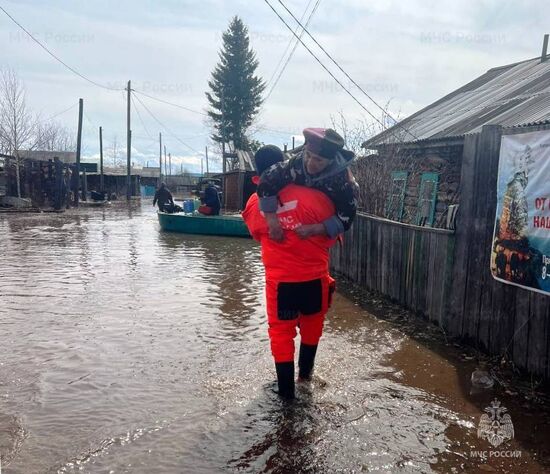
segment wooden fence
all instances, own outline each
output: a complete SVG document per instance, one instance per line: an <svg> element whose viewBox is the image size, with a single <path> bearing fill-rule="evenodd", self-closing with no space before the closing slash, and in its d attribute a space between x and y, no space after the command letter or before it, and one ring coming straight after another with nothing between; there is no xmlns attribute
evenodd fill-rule
<svg viewBox="0 0 550 474"><path fill-rule="evenodd" d="M451 231L413 226L367 215L359 214L350 231L346 234L343 246L336 245L332 251L332 266L335 271L359 284L388 296L395 301L409 308L422 313L438 323L445 317L445 304L448 298L450 276L452 268L452 257L455 237Z"/></svg>
<svg viewBox="0 0 550 474"><path fill-rule="evenodd" d="M380 292L414 311L421 313L444 328L447 333L464 339L490 354L507 356L519 367L535 375L550 378L550 297L496 281L490 273L490 257L496 208L496 189L502 128L498 126L485 126L480 134L465 136L461 176L461 197L456 233L439 229L420 228L360 214L351 229L346 235L343 247L336 246L332 251L332 269L362 286ZM515 129L512 133L533 131L544 127Z"/></svg>
<svg viewBox="0 0 550 474"><path fill-rule="evenodd" d="M465 136L461 179L462 193L456 237L456 249L452 274L453 288L448 307L448 320L444 323L451 333L476 342L488 353L506 355L519 367L539 376L550 378L549 360L550 356L550 297L545 295L502 283L493 278L490 271L490 258L497 200L496 195L500 146L503 129L498 126L485 126L480 134ZM506 133L522 133L537 130L543 127L515 129Z"/></svg>

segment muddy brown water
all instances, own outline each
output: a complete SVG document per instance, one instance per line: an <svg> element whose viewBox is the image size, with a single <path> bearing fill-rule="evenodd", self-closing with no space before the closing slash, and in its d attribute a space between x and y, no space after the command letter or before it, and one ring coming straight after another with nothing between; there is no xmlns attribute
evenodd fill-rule
<svg viewBox="0 0 550 474"><path fill-rule="evenodd" d="M472 394L468 379L474 367L399 330L339 293L328 317L313 384L299 386L297 402L287 407L272 392L274 372L267 336L262 290L263 278L258 246L249 240L193 236L160 232L150 202L139 205L65 213L0 217L0 453L2 473L88 472L92 473L339 472L548 472L549 423L535 408L523 406L520 397L503 399L514 421L516 437L495 449L477 436L477 421L499 388ZM484 462L476 452L486 452L490 458Z"/></svg>

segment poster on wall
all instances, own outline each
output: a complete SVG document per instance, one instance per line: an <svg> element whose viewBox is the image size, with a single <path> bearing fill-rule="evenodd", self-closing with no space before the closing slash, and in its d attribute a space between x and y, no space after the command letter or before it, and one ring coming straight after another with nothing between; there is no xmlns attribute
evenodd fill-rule
<svg viewBox="0 0 550 474"><path fill-rule="evenodd" d="M494 278L500 281L534 291L550 295L550 130L512 135L503 135L500 150L497 190L497 207L491 257L491 271Z"/></svg>

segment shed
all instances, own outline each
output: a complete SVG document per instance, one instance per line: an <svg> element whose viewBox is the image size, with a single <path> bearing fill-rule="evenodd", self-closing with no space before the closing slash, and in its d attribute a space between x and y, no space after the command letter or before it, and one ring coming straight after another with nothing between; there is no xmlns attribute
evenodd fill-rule
<svg viewBox="0 0 550 474"><path fill-rule="evenodd" d="M125 166L111 167L104 167L103 169L104 181L104 190L109 195L123 196L126 195L127 181L127 169ZM134 196L140 195L141 175L142 171L141 168L136 168L132 167L130 172L131 178L131 195ZM101 187L100 184L100 173L93 173L87 174L87 189L99 191Z"/></svg>
<svg viewBox="0 0 550 474"><path fill-rule="evenodd" d="M250 151L237 150L233 153L225 153L224 158L227 164L227 170L223 175L223 207L228 210L232 210L236 211L244 209L244 206L251 194L255 192L255 186L251 181L252 176L256 173L253 163L254 153Z"/></svg>

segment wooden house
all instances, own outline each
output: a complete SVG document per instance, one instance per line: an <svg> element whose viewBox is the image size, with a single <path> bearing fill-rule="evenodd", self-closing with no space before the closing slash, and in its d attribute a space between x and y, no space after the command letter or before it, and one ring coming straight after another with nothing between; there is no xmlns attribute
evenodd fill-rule
<svg viewBox="0 0 550 474"><path fill-rule="evenodd" d="M364 288L386 296L441 327L447 337L455 337L539 377L550 379L550 298L547 294L502 282L492 274L499 165L502 139L531 132L550 131L550 59L544 46L541 57L495 68L366 142L363 146L376 152L359 160L354 169L360 184L371 200L365 201L351 229L345 234L344 245L333 247L331 265L333 270ZM392 186L373 190L369 186L377 175ZM455 227L447 217L455 214L458 207ZM364 174L371 182L360 179Z"/></svg>
<svg viewBox="0 0 550 474"><path fill-rule="evenodd" d="M452 225L454 213L461 200L461 185L461 175L467 138L480 134L484 125L499 125L505 129L543 123L550 119L550 98L548 94L550 77L550 62L537 58L490 69L484 74L383 132L366 141L363 146L369 153L355 164L355 171L365 188L363 207L366 212L409 224L444 228ZM370 182L369 177L374 174L379 181ZM364 174L368 182L360 179Z"/></svg>

